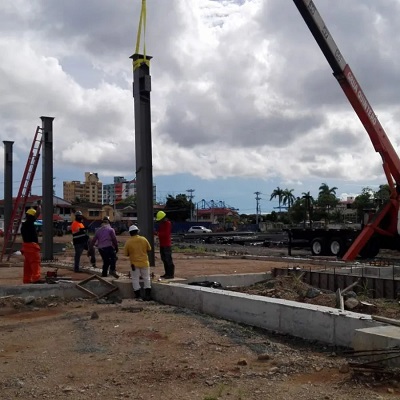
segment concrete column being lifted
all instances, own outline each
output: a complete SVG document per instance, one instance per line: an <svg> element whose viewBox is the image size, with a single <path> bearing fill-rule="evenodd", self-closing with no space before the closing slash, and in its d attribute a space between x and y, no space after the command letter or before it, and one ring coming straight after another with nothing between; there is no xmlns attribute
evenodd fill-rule
<svg viewBox="0 0 400 400"><path fill-rule="evenodd" d="M133 86L135 129L136 183L136 197L138 225L142 235L146 237L151 246L152 250L149 256L150 265L155 266L154 247L154 216L152 159L151 117L150 99L151 83L150 68L144 61L140 66L133 71ZM143 55L135 54L130 57L134 62L139 59L143 59ZM146 55L146 60L150 60L152 57Z"/></svg>
<svg viewBox="0 0 400 400"><path fill-rule="evenodd" d="M12 172L13 164L13 152L12 148L14 143L13 141L3 141L5 153L4 154L4 229L6 229L9 225L11 218L13 206L12 196L13 188L13 170ZM8 244L3 244L6 246Z"/></svg>
<svg viewBox="0 0 400 400"><path fill-rule="evenodd" d="M53 207L54 209L53 200L53 122L54 118L52 117L41 116L42 124L42 154L43 152L42 161L42 196L43 200L42 209L43 230L42 245L42 256L43 260L53 260Z"/></svg>

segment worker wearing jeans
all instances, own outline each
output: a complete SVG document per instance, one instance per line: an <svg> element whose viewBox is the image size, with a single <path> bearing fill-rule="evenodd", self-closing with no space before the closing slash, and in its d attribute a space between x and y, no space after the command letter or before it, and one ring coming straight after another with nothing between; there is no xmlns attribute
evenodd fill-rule
<svg viewBox="0 0 400 400"><path fill-rule="evenodd" d="M171 246L172 242L171 234L172 230L172 225L168 218L167 219L166 213L162 211L158 211L156 215L156 220L159 224L156 233L159 239L160 252L160 256L163 263L165 273L159 278L169 279L173 279L175 272L175 266L173 262L172 255L172 250Z"/></svg>
<svg viewBox="0 0 400 400"><path fill-rule="evenodd" d="M80 265L80 259L82 254L84 250L88 248L88 243L89 237L87 233L86 229L83 223L83 215L81 211L77 211L75 214L75 219L71 226L71 230L73 238L73 243L75 251L74 260L74 272L81 272Z"/></svg>
<svg viewBox="0 0 400 400"><path fill-rule="evenodd" d="M116 271L116 263L117 259L116 254L118 251L118 243L116 237L115 230L111 227L109 218L104 216L101 227L97 230L94 237L89 244L89 251L91 251L96 244L103 261L102 273L102 277L107 277L109 273L116 278L119 277Z"/></svg>

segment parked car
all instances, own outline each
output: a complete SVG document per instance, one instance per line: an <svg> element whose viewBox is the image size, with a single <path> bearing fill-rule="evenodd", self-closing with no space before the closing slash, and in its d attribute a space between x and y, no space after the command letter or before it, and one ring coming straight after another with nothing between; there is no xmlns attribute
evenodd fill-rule
<svg viewBox="0 0 400 400"><path fill-rule="evenodd" d="M212 231L212 230L207 228L203 226L193 226L187 231L190 233L211 233Z"/></svg>

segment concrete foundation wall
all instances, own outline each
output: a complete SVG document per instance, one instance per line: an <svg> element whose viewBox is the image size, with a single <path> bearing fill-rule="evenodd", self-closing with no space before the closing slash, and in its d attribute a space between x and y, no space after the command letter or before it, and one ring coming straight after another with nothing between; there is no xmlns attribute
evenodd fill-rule
<svg viewBox="0 0 400 400"><path fill-rule="evenodd" d="M52 296L66 298L91 298L92 296L77 288L75 283L63 283L62 282L55 284L27 284L16 286L8 286L0 287L0 297L13 296L25 298L29 296L38 297L48 297ZM85 283L84 287L97 295L100 295L109 291L112 287L104 285L97 281L94 281ZM119 290L114 293L118 294Z"/></svg>
<svg viewBox="0 0 400 400"><path fill-rule="evenodd" d="M353 344L352 346L355 351L363 351L370 354L361 358L363 362L374 361L378 362L378 365L387 365L385 366L400 368L400 362L399 352L400 344L400 327L396 326L387 326L382 326L356 330L353 340ZM388 350L396 348L396 350L391 354L382 354L382 352L377 350L387 349Z"/></svg>
<svg viewBox="0 0 400 400"><path fill-rule="evenodd" d="M162 303L188 308L206 314L298 337L309 340L314 340L345 347L351 347L355 330L383 325L362 314L342 311L326 307L305 304L284 300L224 291L224 290L174 284L154 283L153 288L153 298Z"/></svg>

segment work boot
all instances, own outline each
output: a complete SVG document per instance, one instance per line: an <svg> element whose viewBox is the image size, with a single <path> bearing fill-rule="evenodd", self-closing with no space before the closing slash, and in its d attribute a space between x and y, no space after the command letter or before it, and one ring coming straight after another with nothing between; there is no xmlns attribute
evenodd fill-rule
<svg viewBox="0 0 400 400"><path fill-rule="evenodd" d="M149 301L153 300L151 298L151 288L146 288L145 291L144 301Z"/></svg>
<svg viewBox="0 0 400 400"><path fill-rule="evenodd" d="M114 278L118 279L119 277L119 276L115 270L111 270L110 272L110 276L111 274Z"/></svg>
<svg viewBox="0 0 400 400"><path fill-rule="evenodd" d="M136 290L134 291L135 299L138 301L143 301L143 299L141 297L141 290L139 289L140 290Z"/></svg>

